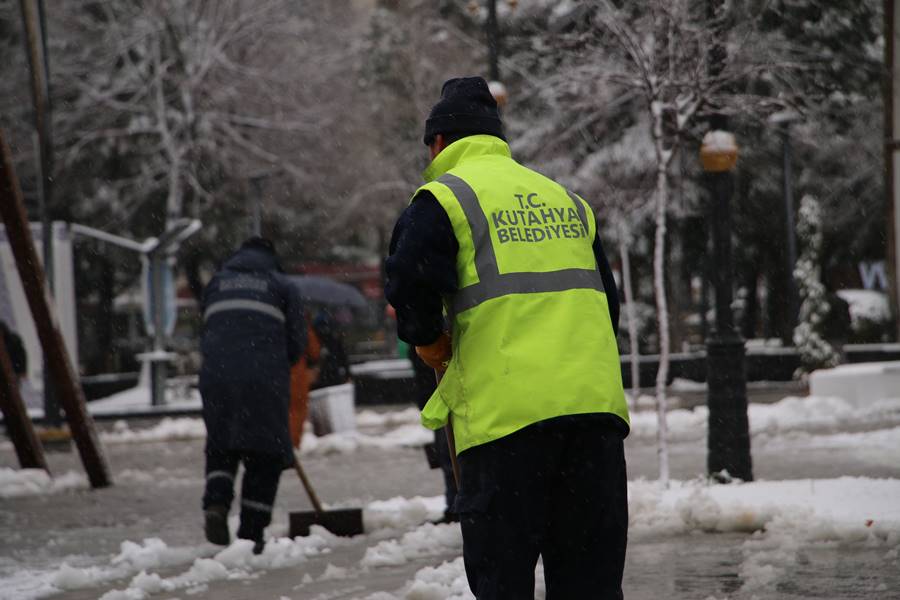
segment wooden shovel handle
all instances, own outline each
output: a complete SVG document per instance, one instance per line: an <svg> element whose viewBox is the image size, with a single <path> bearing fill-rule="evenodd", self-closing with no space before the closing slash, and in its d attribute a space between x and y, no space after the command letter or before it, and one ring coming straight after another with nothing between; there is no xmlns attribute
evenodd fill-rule
<svg viewBox="0 0 900 600"><path fill-rule="evenodd" d="M295 457L294 465L293 465L312 504L316 513L320 516L323 512L323 508L314 490L303 469L299 460Z"/></svg>
<svg viewBox="0 0 900 600"><path fill-rule="evenodd" d="M456 453L455 438L452 426L451 415L448 415L448 422L444 427L444 431L446 436L451 462L454 479L457 490L459 490L461 481L460 469ZM443 373L435 369L436 382L439 386L443 376Z"/></svg>

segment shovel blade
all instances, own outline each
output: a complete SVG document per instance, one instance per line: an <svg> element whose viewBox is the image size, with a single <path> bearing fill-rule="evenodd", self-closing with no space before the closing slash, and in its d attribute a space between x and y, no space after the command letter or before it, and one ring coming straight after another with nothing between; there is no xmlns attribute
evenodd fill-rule
<svg viewBox="0 0 900 600"><path fill-rule="evenodd" d="M322 527L334 534L340 536L350 537L364 533L362 509L338 509L324 511L320 514L313 511L289 512L289 537L308 536L312 525L317 525Z"/></svg>

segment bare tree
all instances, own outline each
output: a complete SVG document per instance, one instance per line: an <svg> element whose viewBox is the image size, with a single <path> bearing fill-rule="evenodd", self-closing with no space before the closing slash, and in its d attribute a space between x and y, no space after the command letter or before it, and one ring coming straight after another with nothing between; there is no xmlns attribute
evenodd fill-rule
<svg viewBox="0 0 900 600"><path fill-rule="evenodd" d="M655 231L653 267L660 350L659 367L656 378L656 392L658 419L658 451L660 479L667 484L669 477L666 416L666 389L670 360L670 328L665 273L667 218L671 195L670 174L673 162L689 132L710 114L731 111L761 111L770 100L739 92L742 83L766 70L775 71L781 66L770 61L770 53L764 50L752 22L739 27L732 23L724 26L725 15L720 13L708 18L704 4L693 0L652 0L637 6L627 5L621 9L606 0L596 2L595 18L601 27L596 40L585 40L589 44L607 48L617 55L623 68L621 72L608 74L606 80L639 94L649 118L648 131L653 144L655 160ZM731 50L721 69L711 74L709 67L711 49L727 43Z"/></svg>
<svg viewBox="0 0 900 600"><path fill-rule="evenodd" d="M59 54L62 64L57 70L61 93L67 100L67 110L60 112L64 169L92 157L115 158L119 167L101 191L105 202L117 202L127 217L151 199L164 195L167 220L184 214L186 197L191 199L190 213L201 215L224 182L245 178L259 170L278 171L299 182L309 175L289 154L272 150L291 136L311 134L324 118L304 104L291 73L303 62L302 39L310 24L295 14L287 0L192 2L184 0L152 0L140 3L120 1L71 4L57 18L72 46L70 55Z"/></svg>

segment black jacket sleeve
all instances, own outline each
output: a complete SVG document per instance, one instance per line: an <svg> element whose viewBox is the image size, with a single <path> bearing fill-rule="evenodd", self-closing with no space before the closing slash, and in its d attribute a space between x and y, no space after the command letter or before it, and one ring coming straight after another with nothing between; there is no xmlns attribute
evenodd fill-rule
<svg viewBox="0 0 900 600"><path fill-rule="evenodd" d="M399 338L413 345L428 345L436 340L444 328L442 296L457 291L456 257L458 246L449 218L434 196L429 192L421 192L400 216L395 226L390 245L389 255L385 263L385 296L396 311Z"/></svg>

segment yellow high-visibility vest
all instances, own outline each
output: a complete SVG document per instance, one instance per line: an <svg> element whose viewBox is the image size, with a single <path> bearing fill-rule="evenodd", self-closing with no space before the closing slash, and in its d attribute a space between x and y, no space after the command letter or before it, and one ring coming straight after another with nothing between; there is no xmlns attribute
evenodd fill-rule
<svg viewBox="0 0 900 600"><path fill-rule="evenodd" d="M429 190L448 214L459 248L456 264L459 290L444 301L452 323L453 356L441 383L422 411L422 423L433 430L445 425L450 414L458 452L500 438L531 424L558 416L591 413L612 413L629 423L616 340L600 275L592 249L596 228L595 216L584 201L555 182L513 161L507 144L494 136L480 135L462 138L444 149L423 174L427 183L416 191Z"/></svg>

